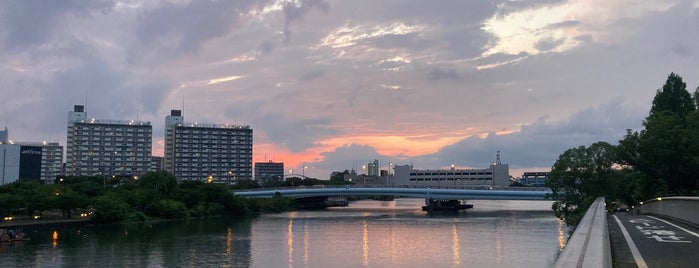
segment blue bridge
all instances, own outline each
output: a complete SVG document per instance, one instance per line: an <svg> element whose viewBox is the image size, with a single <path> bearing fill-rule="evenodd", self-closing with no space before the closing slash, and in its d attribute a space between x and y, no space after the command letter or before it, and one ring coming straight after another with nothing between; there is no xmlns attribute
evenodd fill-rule
<svg viewBox="0 0 699 268"><path fill-rule="evenodd" d="M459 189L442 189L420 188L324 188L302 189L267 190L234 192L234 194L243 197L266 198L270 198L279 193L282 197L296 198L323 197L336 196L383 196L406 197L421 198L439 200L546 200L546 195L551 191L510 190L481 190Z"/></svg>

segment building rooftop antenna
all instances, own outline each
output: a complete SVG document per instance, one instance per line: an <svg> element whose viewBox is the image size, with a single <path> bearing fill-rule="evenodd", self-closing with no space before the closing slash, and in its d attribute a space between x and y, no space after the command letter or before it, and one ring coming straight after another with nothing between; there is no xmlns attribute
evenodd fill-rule
<svg viewBox="0 0 699 268"><path fill-rule="evenodd" d="M496 163L497 165L501 165L500 152L500 150L498 150L496 156Z"/></svg>

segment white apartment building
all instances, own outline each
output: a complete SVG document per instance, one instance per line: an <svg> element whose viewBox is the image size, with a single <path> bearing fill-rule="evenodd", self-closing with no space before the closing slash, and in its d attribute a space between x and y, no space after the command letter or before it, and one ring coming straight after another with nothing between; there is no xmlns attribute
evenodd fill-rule
<svg viewBox="0 0 699 268"><path fill-rule="evenodd" d="M171 110L171 114L165 117L165 136L164 169L174 174L180 180L191 180L208 181L216 183L234 183L241 179L252 179L252 156L253 132L249 125L238 125L202 123L185 123L181 110Z"/></svg>
<svg viewBox="0 0 699 268"><path fill-rule="evenodd" d="M152 146L152 126L148 121L120 120L99 120L88 118L83 105L75 105L73 111L68 112L66 167L66 175L73 176L82 176L105 175L119 177L139 176L150 171Z"/></svg>

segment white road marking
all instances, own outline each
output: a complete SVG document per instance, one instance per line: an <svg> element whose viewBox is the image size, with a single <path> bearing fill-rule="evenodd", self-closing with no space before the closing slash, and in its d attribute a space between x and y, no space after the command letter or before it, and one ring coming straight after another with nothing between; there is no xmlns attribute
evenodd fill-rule
<svg viewBox="0 0 699 268"><path fill-rule="evenodd" d="M618 224L630 249L636 263L639 268L648 268L648 267L645 261L641 255L637 247L631 238L625 227L624 227L622 223L616 215L612 215Z"/></svg>
<svg viewBox="0 0 699 268"><path fill-rule="evenodd" d="M679 229L695 236L695 237L699 237L699 234L696 233L682 227L669 222L659 218L651 216L647 216L649 217L663 222Z"/></svg>

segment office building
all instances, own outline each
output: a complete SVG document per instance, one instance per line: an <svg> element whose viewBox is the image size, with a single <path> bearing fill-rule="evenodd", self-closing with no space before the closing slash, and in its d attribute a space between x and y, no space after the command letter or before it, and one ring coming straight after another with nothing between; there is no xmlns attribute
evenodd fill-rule
<svg viewBox="0 0 699 268"><path fill-rule="evenodd" d="M151 166L152 128L150 122L129 120L100 120L88 118L83 105L75 105L73 110L68 113L67 135L66 172L68 176L86 176L103 175L117 177L126 177L139 176L149 171Z"/></svg>
<svg viewBox="0 0 699 268"><path fill-rule="evenodd" d="M217 124L205 123L185 123L181 110L172 110L169 116L165 117L165 136L164 169L174 174L180 180L191 180L210 181L216 183L234 183L241 179L252 179L252 129L246 125Z"/></svg>
<svg viewBox="0 0 699 268"><path fill-rule="evenodd" d="M270 162L256 162L254 166L254 177L257 182L261 184L276 181L282 181L284 174L284 163L278 162L268 161Z"/></svg>
<svg viewBox="0 0 699 268"><path fill-rule="evenodd" d="M8 143L0 143L0 185L11 183L20 179L26 179L35 180L50 184L54 182L56 176L61 175L63 155L63 147L54 142L45 142L37 143L21 142L17 143L12 142Z"/></svg>
<svg viewBox="0 0 699 268"><path fill-rule="evenodd" d="M501 164L499 152L498 153L497 160L491 164L488 168L482 169L456 169L453 164L450 169L437 169L421 170L415 169L410 165L395 166L395 175L392 183L396 186L426 187L445 188L455 188L479 186L507 186L511 183L509 173L509 164Z"/></svg>

